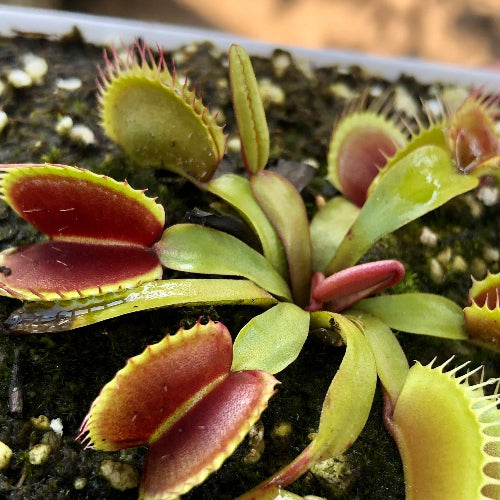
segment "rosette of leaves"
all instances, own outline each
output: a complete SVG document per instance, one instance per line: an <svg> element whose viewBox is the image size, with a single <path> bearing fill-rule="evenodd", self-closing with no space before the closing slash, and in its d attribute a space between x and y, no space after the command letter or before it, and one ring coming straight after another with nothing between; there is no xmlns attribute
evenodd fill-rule
<svg viewBox="0 0 500 500"><path fill-rule="evenodd" d="M392 126L389 140L383 139L386 117L371 122L369 149L356 157L373 173L378 171L372 166L383 157L394 154L372 182L365 184L364 204L359 208L342 197L333 198L309 223L303 201L297 189L284 177L265 169L269 152L269 137L255 77L248 56L241 47L233 46L230 52L230 74L234 105L248 178L231 174L207 181L211 174L196 175L188 168L183 174L233 207L257 234L263 250L258 252L234 237L217 230L192 224L178 224L167 229L159 241L152 245L153 253L164 266L179 271L244 277L258 285L270 305L279 301L278 305L253 320L243 329L235 344L236 359L242 359L239 353L246 352L245 361L232 363L238 370L267 369L261 354L273 349L266 342L276 331L281 339L291 335L294 355L298 354L310 327L309 321L294 321L309 310L312 325L339 334L348 346L345 361L335 378L325 400L317 438L297 459L257 490L259 495L290 483L316 462L340 453L355 440L362 428L374 397L376 346L367 342L360 329L337 313L342 310L351 313L353 304L358 310L374 314L386 327L409 332L465 340L463 313L457 305L444 298L428 294L412 294L366 297L393 285L403 277L404 270L399 262L392 260L357 265L358 261L379 238L445 203L452 198L477 186L477 176L464 175L450 151L449 141L461 134L450 134L450 139L436 123L404 143L400 129ZM142 309L153 304L144 302L146 287L130 292L107 298L104 304L105 316L95 315L91 308L82 311L82 302L76 298L70 306L55 301L43 313L51 315L72 314L78 308L80 322L72 322L71 328L130 311L135 300ZM122 62L108 63L110 68L119 68L114 75L102 80L101 99L104 107L108 95L105 86L110 84L127 103L127 94L144 80L147 94L151 78L137 73L136 68L146 66L156 74L163 63L153 64L149 52L139 51L142 62L126 65ZM338 145L340 151L348 155L362 136L364 119L354 125L362 129L344 133L345 146ZM141 110L133 127L148 127L147 113ZM252 339L251 347L245 350L237 347L239 338ZM403 385L400 372L391 372L388 380ZM139 162L153 164L154 148L145 155ZM360 390L356 383L361 373L367 390ZM134 79L134 86L120 85L129 76ZM204 125L194 121L197 132L202 133ZM167 92L167 103L179 93ZM375 145L378 140L385 145L380 153ZM35 316L41 311L36 305L29 313ZM25 320L28 314L25 308L18 314ZM472 145L474 132L465 134ZM220 295L210 303L223 303ZM285 317L279 312L288 307ZM121 304L128 300L126 311ZM345 405L348 413L339 412ZM144 105L153 103L143 98Z"/></svg>

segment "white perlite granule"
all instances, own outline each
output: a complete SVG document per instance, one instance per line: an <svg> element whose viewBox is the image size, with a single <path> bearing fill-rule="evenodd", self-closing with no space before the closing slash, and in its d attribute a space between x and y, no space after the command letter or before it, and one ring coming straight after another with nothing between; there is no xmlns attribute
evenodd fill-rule
<svg viewBox="0 0 500 500"><path fill-rule="evenodd" d="M85 125L78 124L80 125L74 125L69 132L69 135L72 140L76 142L80 142L86 145L94 144L96 142L94 134L90 128Z"/></svg>
<svg viewBox="0 0 500 500"><path fill-rule="evenodd" d="M424 226L421 233L420 238L420 242L425 245L427 246L434 247L437 245L438 241L438 235L426 226Z"/></svg>
<svg viewBox="0 0 500 500"><path fill-rule="evenodd" d="M9 84L16 88L23 88L28 87L32 85L32 78L25 71L18 69L13 69L8 73L7 78Z"/></svg>
<svg viewBox="0 0 500 500"><path fill-rule="evenodd" d="M8 122L8 117L6 113L2 110L0 110L0 133L3 131L6 126Z"/></svg>
<svg viewBox="0 0 500 500"><path fill-rule="evenodd" d="M35 55L31 53L27 53L23 58L24 71L30 76L33 82L38 84L42 83L43 79L46 74L48 70L48 66L46 60L43 58Z"/></svg>
<svg viewBox="0 0 500 500"><path fill-rule="evenodd" d="M82 85L82 81L78 78L72 77L74 78L68 78L64 79L59 77L56 81L56 85L58 89L69 91L74 91L79 89Z"/></svg>

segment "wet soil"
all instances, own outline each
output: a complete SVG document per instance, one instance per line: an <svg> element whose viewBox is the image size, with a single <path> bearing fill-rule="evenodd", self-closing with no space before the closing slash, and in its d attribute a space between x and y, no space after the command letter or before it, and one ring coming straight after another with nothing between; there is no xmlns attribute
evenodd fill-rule
<svg viewBox="0 0 500 500"><path fill-rule="evenodd" d="M102 461L108 459L129 464L140 471L146 450L142 448L113 453L85 450L75 439L80 424L100 389L130 357L182 326L189 327L201 316L223 321L234 335L257 311L249 307L185 308L145 312L68 332L45 335L11 335L2 323L20 302L0 297L0 439L14 451L9 467L0 472L0 498L10 499L136 499L137 489L118 491L99 472ZM133 187L146 189L166 207L167 225L184 220L185 214L195 206L207 211L213 198L165 170L139 169L100 131L96 99L96 66L102 62L101 49L84 43L75 33L58 43L34 36L0 40L0 79L5 85L0 102L10 121L0 137L0 163L50 162L76 165L120 179L126 178ZM440 85L424 86L406 75L393 83L365 74L360 68L306 68L292 62L280 73L275 62L288 54L277 50L271 59L255 58L253 62L258 79L267 78L283 91L284 102L271 101L266 110L270 128L273 160L314 161L319 167L315 177L302 193L309 210L313 213L315 195L332 196L335 190L323 179L329 138L336 118L344 111L348 96L371 89L372 94L403 88L412 103L432 97ZM498 273L498 259L485 259L485 249L499 249L497 223L500 212L498 204L486 206L473 194L460 198L381 241L365 259L395 257L404 262L408 275L397 291L416 290L441 293L465 306L471 271L484 274L487 267ZM306 445L316 429L325 392L342 359L343 348L330 346L310 337L299 360L277 376L282 383L262 418L266 446L261 458L251 465L245 458L251 448L246 439L229 460L202 485L184 496L191 499L231 499L248 489L294 458ZM364 432L345 455L342 472L332 480L309 473L289 489L303 495L313 494L329 499L399 499L405 497L402 468L397 449L382 423L381 394L378 389L370 418ZM227 77L227 58L207 43L199 46L168 55L167 60L175 56L178 74L187 72L206 102L220 110L226 121L229 138L236 136ZM436 356L441 363L454 354L458 363L471 359L474 365L484 364L487 376L499 375L499 356L468 344L402 334L398 336L409 359L427 363ZM39 240L41 236L0 202L0 245L2 249ZM40 84L18 90L6 83L9 70L22 66L22 57L30 52L46 59L49 71ZM85 145L54 132L59 116L68 116L95 132L95 144ZM35 428L29 419L41 415L61 420L64 428L62 437ZM39 442L50 442L52 453L43 465L30 465L27 452ZM429 260L446 252L453 257L444 260L442 281L436 284L429 273ZM438 247L424 246L419 239L424 224L439 235ZM59 89L56 79L79 78L83 86L73 91ZM272 430L284 422L291 424L292 434L284 441L273 436ZM466 261L466 271L453 270L452 258L459 255ZM239 154L228 152L228 160L240 167ZM23 399L12 399L18 393Z"/></svg>

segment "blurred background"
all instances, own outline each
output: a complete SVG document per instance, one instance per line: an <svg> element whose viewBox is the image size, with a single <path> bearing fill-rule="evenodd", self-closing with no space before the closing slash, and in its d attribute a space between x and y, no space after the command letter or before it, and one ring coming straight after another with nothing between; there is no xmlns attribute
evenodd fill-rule
<svg viewBox="0 0 500 500"><path fill-rule="evenodd" d="M3 4L49 8L210 28L277 44L319 48L349 49L378 55L419 57L423 59L467 66L498 66L500 59L500 0L171 0L32 0L2 1Z"/></svg>

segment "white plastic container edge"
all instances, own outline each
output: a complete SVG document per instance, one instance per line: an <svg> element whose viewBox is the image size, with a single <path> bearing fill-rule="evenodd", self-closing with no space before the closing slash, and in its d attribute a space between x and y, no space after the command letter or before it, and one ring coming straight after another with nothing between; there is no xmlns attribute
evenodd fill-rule
<svg viewBox="0 0 500 500"><path fill-rule="evenodd" d="M129 44L139 37L143 39L149 44L158 44L170 50L189 43L209 40L225 52L233 42L240 44L251 54L268 56L276 46L239 37L235 35L205 29L84 14L41 9L0 5L0 35L12 36L18 33L40 33L56 38L68 33L75 27L79 29L86 41L100 45L123 42ZM402 73L413 76L422 83L438 82L477 87L483 86L492 91L500 89L500 71L462 68L455 66L431 63L409 58L388 58L369 56L354 52L335 50L317 50L283 46L299 59L306 59L316 66L339 65L344 68L353 65L360 66L372 74L395 81Z"/></svg>

